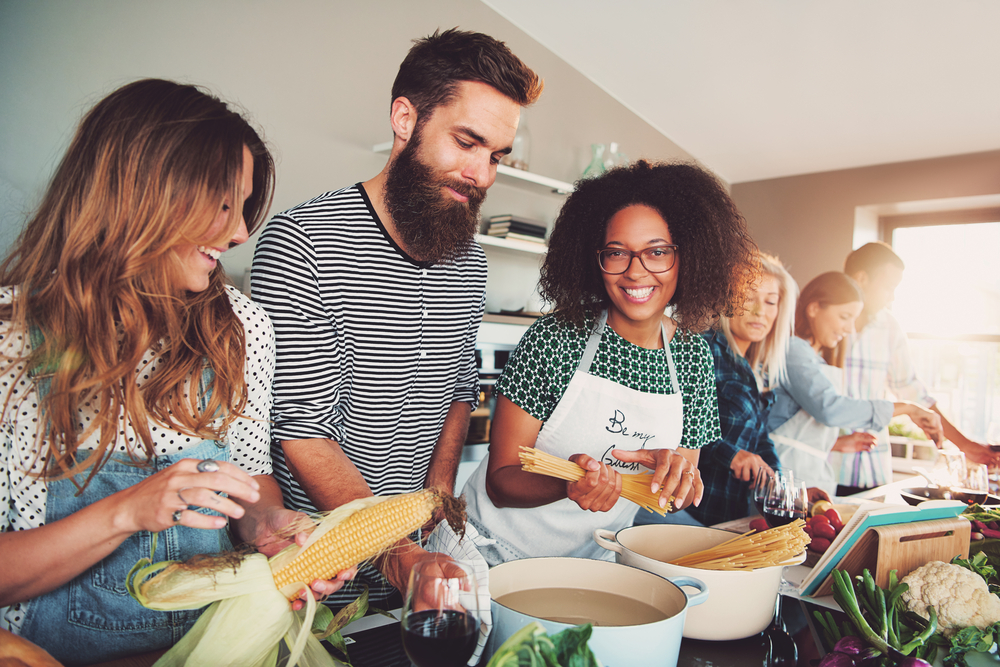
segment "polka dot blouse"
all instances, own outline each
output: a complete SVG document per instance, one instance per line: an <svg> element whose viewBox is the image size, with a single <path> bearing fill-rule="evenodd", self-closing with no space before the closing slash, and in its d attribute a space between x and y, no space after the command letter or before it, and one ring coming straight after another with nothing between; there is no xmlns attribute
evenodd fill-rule
<svg viewBox="0 0 1000 667"><path fill-rule="evenodd" d="M12 322L0 321L0 396L10 399L1 418L4 468L0 474L0 532L34 528L45 524L45 483L25 473L40 470L45 461L36 457L36 439L38 424L38 404L34 384L26 376L18 378L25 364L9 360L24 357L30 350L30 341L23 331L13 329ZM248 400L243 419L238 419L229 427L230 456L232 462L251 475L271 474L269 419L275 348L273 329L265 312L235 288L227 288L233 309L244 325L247 354L245 377L248 387ZM201 440L151 422L150 427L157 455L172 455L198 444ZM155 372L159 359L148 352L136 372L136 381L140 386ZM123 452L137 441L133 429L121 420L116 451ZM16 606L0 610L0 627L16 631L21 619ZM78 414L80 429L87 428L95 414L95 405L81 404ZM16 289L7 287L0 289L0 303L10 303L16 296ZM95 433L80 447L93 448L99 439Z"/></svg>
<svg viewBox="0 0 1000 667"><path fill-rule="evenodd" d="M593 320L583 330L550 314L540 318L529 327L505 366L496 386L497 391L537 419L547 421L566 389L582 358ZM712 356L703 337L678 330L669 345L682 395L684 419L681 447L700 448L721 437ZM590 372L594 375L639 391L658 394L672 393L668 365L662 349L649 350L632 344L608 327L598 348Z"/></svg>

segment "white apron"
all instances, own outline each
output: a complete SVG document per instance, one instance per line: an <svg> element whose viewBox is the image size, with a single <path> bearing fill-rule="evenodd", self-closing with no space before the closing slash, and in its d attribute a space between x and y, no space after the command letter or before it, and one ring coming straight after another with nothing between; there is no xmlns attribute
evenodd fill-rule
<svg viewBox="0 0 1000 667"><path fill-rule="evenodd" d="M795 480L806 482L807 487L818 487L827 492L832 499L836 494L837 480L828 458L841 430L837 427L827 426L819 422L802 408L796 414L768 435L774 444L782 469L793 471ZM842 393L843 381L843 369L825 364L820 369L838 392Z"/></svg>
<svg viewBox="0 0 1000 667"><path fill-rule="evenodd" d="M683 430L683 404L665 329L661 323L661 332L673 394L655 394L638 391L588 373L606 326L607 315L605 311L590 337L583 356L565 392L536 439L536 448L562 458L583 452L625 474L646 471L640 464L617 461L610 450L677 449ZM487 496L485 487L488 456L471 476L464 489L470 520L484 537L495 540L496 544L480 547L490 566L526 557L567 556L600 559L613 558L613 553L597 545L591 537L596 528L618 530L631 524L638 506L621 497L609 513L584 511L573 501L565 498L543 506L531 508L497 508Z"/></svg>

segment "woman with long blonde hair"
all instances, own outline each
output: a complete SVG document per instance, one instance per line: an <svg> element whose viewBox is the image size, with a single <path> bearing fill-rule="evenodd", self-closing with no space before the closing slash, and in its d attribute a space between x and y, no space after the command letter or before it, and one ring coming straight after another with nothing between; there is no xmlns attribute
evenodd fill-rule
<svg viewBox="0 0 1000 667"><path fill-rule="evenodd" d="M749 291L742 311L730 317L721 316L717 327L703 334L713 355L722 437L706 447L699 467L705 484L705 497L700 506L688 508L688 512L698 523L709 525L748 516L750 509L750 490L759 469L770 473L777 468L778 461L767 431L767 416L774 399L771 390L784 378L786 349L791 336L797 289L794 281L776 257L759 253L760 277ZM648 520L643 514L639 524Z"/></svg>
<svg viewBox="0 0 1000 667"><path fill-rule="evenodd" d="M143 608L125 592L126 573L141 558L180 560L246 543L270 555L288 543L275 534L299 514L285 509L270 468L268 421L274 348L272 327L263 311L227 283L218 257L244 240L263 221L273 189L273 160L257 133L236 111L196 87L160 80L142 80L125 85L104 98L84 117L39 206L0 269L0 376L2 387L4 470L0 475L0 506L7 508L0 524L0 629L36 643L62 661L92 663L171 646L192 626L200 611L158 612ZM318 595L334 592L341 582L313 582Z"/></svg>

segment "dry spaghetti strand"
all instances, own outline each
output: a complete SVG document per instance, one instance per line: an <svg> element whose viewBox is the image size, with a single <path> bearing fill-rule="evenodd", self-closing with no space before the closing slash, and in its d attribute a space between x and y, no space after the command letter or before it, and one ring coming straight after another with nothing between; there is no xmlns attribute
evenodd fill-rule
<svg viewBox="0 0 1000 667"><path fill-rule="evenodd" d="M672 561L671 564L702 569L721 570L749 570L780 565L800 554L811 541L808 535L802 529L805 524L804 520L798 519L788 524L757 533L752 531L705 550L690 554Z"/></svg>
<svg viewBox="0 0 1000 667"><path fill-rule="evenodd" d="M531 447L521 446L518 454L524 471L540 474L568 481L577 481L585 475L585 471L577 464ZM659 507L659 496L650 491L653 474L648 472L643 474L622 475L622 485L621 496L648 510L663 516L669 511L673 511L674 496L670 497L666 508Z"/></svg>

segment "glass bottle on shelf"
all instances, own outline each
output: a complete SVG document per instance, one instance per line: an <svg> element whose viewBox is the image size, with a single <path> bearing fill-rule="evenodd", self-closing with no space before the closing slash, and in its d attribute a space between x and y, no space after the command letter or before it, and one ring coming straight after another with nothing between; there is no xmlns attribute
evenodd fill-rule
<svg viewBox="0 0 1000 667"><path fill-rule="evenodd" d="M619 144L616 142L610 142L607 154L604 159L604 164L605 170L609 170L615 167L627 166L628 162L627 156L619 150Z"/></svg>
<svg viewBox="0 0 1000 667"><path fill-rule="evenodd" d="M598 176L604 173L606 169L603 158L605 148L604 144L591 144L592 153L592 157L591 161L582 174L582 178L590 178Z"/></svg>
<svg viewBox="0 0 1000 667"><path fill-rule="evenodd" d="M531 140L531 136L529 128L522 118L511 146L511 152L501 159L501 164L514 168L526 171L529 169Z"/></svg>

